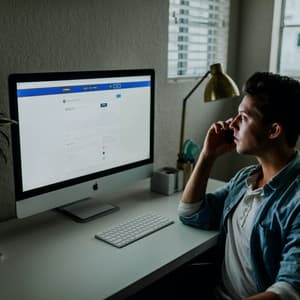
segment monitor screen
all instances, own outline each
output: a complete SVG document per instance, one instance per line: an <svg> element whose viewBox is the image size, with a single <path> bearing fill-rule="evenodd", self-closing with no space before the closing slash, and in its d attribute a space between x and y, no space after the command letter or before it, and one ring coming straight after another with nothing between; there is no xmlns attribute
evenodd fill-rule
<svg viewBox="0 0 300 300"><path fill-rule="evenodd" d="M18 121L18 126L12 129L15 187L17 215L22 217L84 199L101 191L109 191L151 175L153 159L154 70L150 69L138 70L97 71L52 73L12 74L9 78L11 116Z"/></svg>

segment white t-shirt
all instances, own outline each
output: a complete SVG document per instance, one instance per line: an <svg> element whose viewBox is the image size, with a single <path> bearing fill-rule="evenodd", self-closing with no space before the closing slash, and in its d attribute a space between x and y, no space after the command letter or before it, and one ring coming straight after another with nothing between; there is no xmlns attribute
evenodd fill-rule
<svg viewBox="0 0 300 300"><path fill-rule="evenodd" d="M253 275L250 252L250 237L252 230L253 221L257 211L263 200L263 187L252 191L252 185L256 180L256 176L248 178L248 189L244 196L231 216L228 217L227 224L227 228L228 232L225 244L225 254L222 269L222 286L218 286L216 290L217 294L222 295L222 299L240 299L258 293Z"/></svg>

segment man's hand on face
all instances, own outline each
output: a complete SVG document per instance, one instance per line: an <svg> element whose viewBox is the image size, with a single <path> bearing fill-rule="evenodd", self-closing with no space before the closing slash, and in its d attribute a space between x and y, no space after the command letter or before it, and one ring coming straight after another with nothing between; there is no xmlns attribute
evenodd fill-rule
<svg viewBox="0 0 300 300"><path fill-rule="evenodd" d="M233 133L231 127L230 129L230 124L233 119L231 118L225 121L219 121L212 124L207 133L203 146L203 151L202 149L203 154L207 156L207 157L216 158L224 153L229 152L235 150L235 144L233 138Z"/></svg>

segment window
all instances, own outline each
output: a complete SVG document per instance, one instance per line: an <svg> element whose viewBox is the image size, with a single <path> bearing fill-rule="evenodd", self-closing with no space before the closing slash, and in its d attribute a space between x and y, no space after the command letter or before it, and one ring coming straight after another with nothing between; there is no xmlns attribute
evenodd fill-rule
<svg viewBox="0 0 300 300"><path fill-rule="evenodd" d="M228 38L230 0L169 0L169 34L168 57L168 78L175 78L198 77L206 72L212 63L221 62L226 69Z"/></svg>
<svg viewBox="0 0 300 300"><path fill-rule="evenodd" d="M272 52L276 51L276 54L271 55L271 71L278 72L281 74L300 78L300 67L299 63L300 57L300 0L277 0L275 3L274 16L274 20L273 25L275 28L272 35ZM274 44L274 40L276 40L276 34L277 36L279 31L279 35L278 42ZM278 25L276 29L276 18Z"/></svg>

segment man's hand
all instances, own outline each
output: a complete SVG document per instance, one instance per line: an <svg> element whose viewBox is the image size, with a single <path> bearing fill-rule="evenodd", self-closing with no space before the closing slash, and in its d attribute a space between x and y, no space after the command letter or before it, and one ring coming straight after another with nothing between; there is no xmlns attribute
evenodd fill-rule
<svg viewBox="0 0 300 300"><path fill-rule="evenodd" d="M228 133L231 129L230 128L230 124L232 120L232 118L229 119L225 121L219 121L215 123L212 124L207 133L203 146L202 152L204 156L209 157L216 158L221 155L227 152L233 151L235 149L235 145L232 139L232 142L228 141Z"/></svg>
<svg viewBox="0 0 300 300"><path fill-rule="evenodd" d="M204 198L206 190L208 179L213 165L217 157L227 152L235 150L235 144L228 141L228 133L232 119L232 118L225 121L220 121L213 124L209 129L206 136L201 153L196 164L192 174L184 190L183 195L181 201L184 203L191 203L198 202Z"/></svg>

